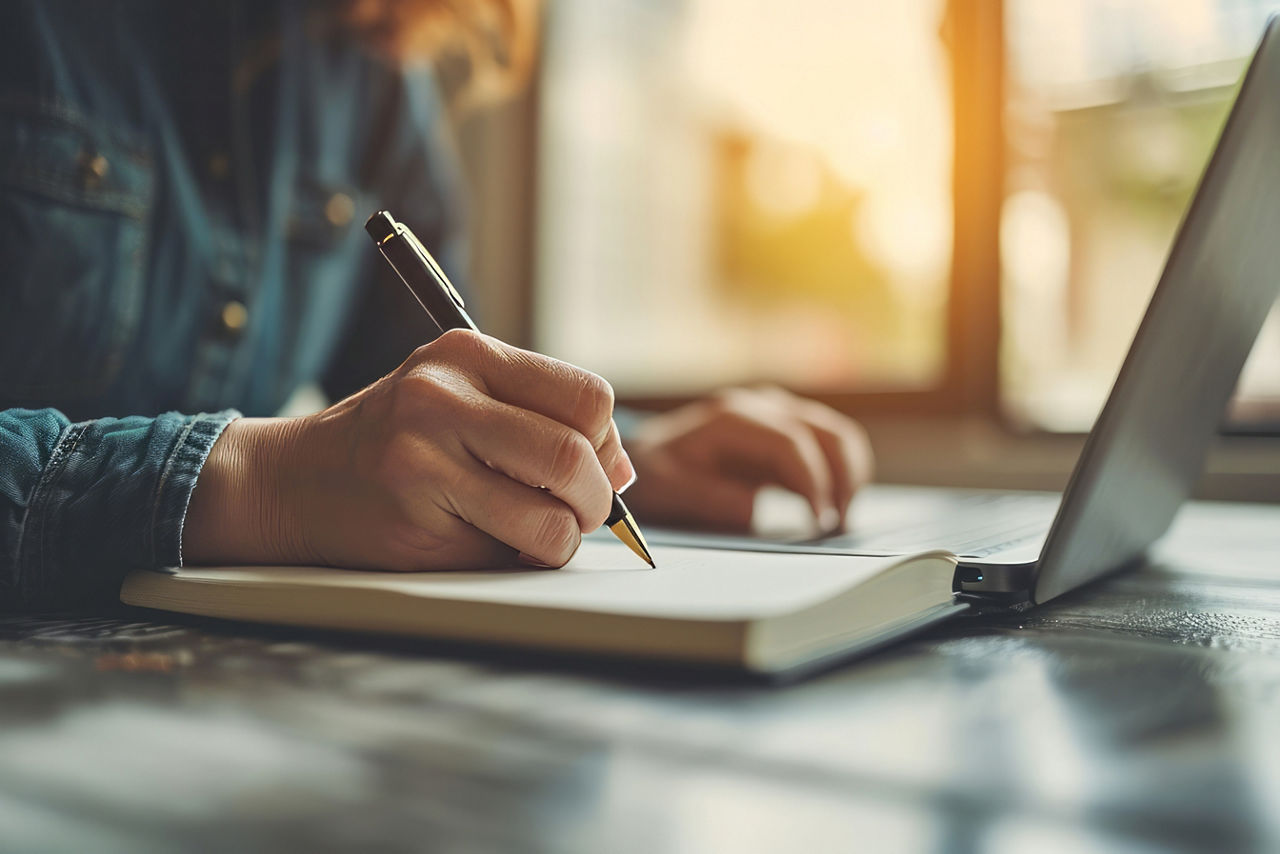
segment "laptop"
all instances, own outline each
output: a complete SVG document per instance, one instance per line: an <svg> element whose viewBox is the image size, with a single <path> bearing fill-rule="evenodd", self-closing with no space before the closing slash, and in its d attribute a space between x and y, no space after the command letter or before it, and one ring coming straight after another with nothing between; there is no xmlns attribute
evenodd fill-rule
<svg viewBox="0 0 1280 854"><path fill-rule="evenodd" d="M1280 16L1270 19L1216 147L1177 234L1163 272L1111 392L1093 428L1063 495L877 486L867 487L856 501L852 532L813 540L786 542L650 531L649 540L671 544L777 551L877 555L910 554L932 548L946 549L961 557L955 586L961 592L1006 603L1042 603L1099 577L1137 562L1168 527L1196 483L1243 366L1280 289Z"/></svg>

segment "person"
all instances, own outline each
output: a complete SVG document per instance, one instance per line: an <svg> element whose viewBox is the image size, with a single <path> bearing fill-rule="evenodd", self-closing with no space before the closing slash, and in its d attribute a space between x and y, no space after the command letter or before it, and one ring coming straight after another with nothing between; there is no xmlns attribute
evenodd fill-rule
<svg viewBox="0 0 1280 854"><path fill-rule="evenodd" d="M641 523L678 523L746 530L757 488L774 482L805 496L819 520L835 526L871 463L866 440L856 423L824 406L777 390L730 390L643 421L623 441L613 416L613 389L588 371L466 331L438 336L379 263L356 214L386 207L411 226L452 272L464 268L464 194L436 80L428 64L403 61L414 44L439 46L468 28L458 9L475 10L477 20L507 21L508 3L396 0L79 3L72 0L25 0L0 10L0 562L0 602L7 608L55 608L113 601L127 570L187 563L298 563L397 570L490 567L514 560L559 567L607 514L611 490L632 486L626 500ZM314 381L336 402L313 416L270 418L299 386Z"/></svg>

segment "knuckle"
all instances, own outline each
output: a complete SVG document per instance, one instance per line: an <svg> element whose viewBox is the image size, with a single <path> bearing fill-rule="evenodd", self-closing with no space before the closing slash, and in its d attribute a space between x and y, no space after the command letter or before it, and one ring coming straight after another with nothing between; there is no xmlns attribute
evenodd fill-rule
<svg viewBox="0 0 1280 854"><path fill-rule="evenodd" d="M439 344L439 338L438 340L417 346L413 351L409 358L406 359L402 365L402 370L408 370L417 365L431 361L437 351Z"/></svg>
<svg viewBox="0 0 1280 854"><path fill-rule="evenodd" d="M446 406L456 398L453 392L442 379L433 372L423 371L413 371L401 377L395 386L394 403L394 411L396 415L406 418L416 418L421 409L425 407L436 409Z"/></svg>
<svg viewBox="0 0 1280 854"><path fill-rule="evenodd" d="M849 419L847 423L847 429L852 443L865 450L870 450L870 438L866 429L857 421Z"/></svg>
<svg viewBox="0 0 1280 854"><path fill-rule="evenodd" d="M708 406L717 413L728 413L734 411L742 393L740 389L732 388L716 390L707 399Z"/></svg>
<svg viewBox="0 0 1280 854"><path fill-rule="evenodd" d="M778 403L789 403L794 400L794 395L784 387L772 382L763 382L750 389L756 397Z"/></svg>
<svg viewBox="0 0 1280 854"><path fill-rule="evenodd" d="M553 507L542 511L536 524L535 541L540 551L536 556L555 565L561 565L569 560L577 546L581 535L575 515L565 507Z"/></svg>
<svg viewBox="0 0 1280 854"><path fill-rule="evenodd" d="M614 391L610 383L597 374L585 372L583 391L585 398L590 402L600 411L606 414L611 414L613 410L615 401Z"/></svg>
<svg viewBox="0 0 1280 854"><path fill-rule="evenodd" d="M870 438L865 428L856 420L841 415L830 431L847 454L855 455L865 453L870 447Z"/></svg>
<svg viewBox="0 0 1280 854"><path fill-rule="evenodd" d="M438 349L454 358L464 358L484 352L489 349L488 340L481 334L471 329L452 329L442 333L434 343Z"/></svg>
<svg viewBox="0 0 1280 854"><path fill-rule="evenodd" d="M713 421L730 428L737 428L749 426L751 420L747 415L737 404L734 398L718 396L707 403Z"/></svg>
<svg viewBox="0 0 1280 854"><path fill-rule="evenodd" d="M582 424L589 426L592 434L602 433L607 427L613 412L615 400L614 390L610 384L601 377L591 372L581 371L579 375L579 387L576 414Z"/></svg>
<svg viewBox="0 0 1280 854"><path fill-rule="evenodd" d="M712 412L729 421L748 423L758 422L761 408L760 403L760 395L751 388L735 387L716 392L711 399Z"/></svg>
<svg viewBox="0 0 1280 854"><path fill-rule="evenodd" d="M594 459L594 451L589 442L582 434L566 429L558 434L550 460L550 468L546 475L546 485L555 488L565 487L579 478L590 460Z"/></svg>

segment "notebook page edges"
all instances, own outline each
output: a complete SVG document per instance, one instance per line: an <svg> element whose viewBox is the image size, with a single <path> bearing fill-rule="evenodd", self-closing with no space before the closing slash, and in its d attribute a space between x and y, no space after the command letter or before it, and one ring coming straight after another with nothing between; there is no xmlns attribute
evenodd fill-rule
<svg viewBox="0 0 1280 854"><path fill-rule="evenodd" d="M366 590L415 598L498 603L531 607L676 619L715 620L754 620L801 610L830 599L906 561L902 558L744 552L666 547L655 550L658 570L637 566L636 558L621 544L587 539L568 566L554 570L517 569L464 572L390 573L307 567L186 567L170 571L180 581L250 588L263 585L341 590L353 594ZM130 601L128 584L121 596L128 604L148 605L142 601Z"/></svg>

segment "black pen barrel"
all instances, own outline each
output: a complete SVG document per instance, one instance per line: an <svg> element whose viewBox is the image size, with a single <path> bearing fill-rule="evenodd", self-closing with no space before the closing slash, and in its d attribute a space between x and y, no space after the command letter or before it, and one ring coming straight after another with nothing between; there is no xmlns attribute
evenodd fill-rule
<svg viewBox="0 0 1280 854"><path fill-rule="evenodd" d="M441 280L418 251L397 229L394 219L384 211L380 211L367 221L366 230L374 239L383 255L421 306L443 332L455 329L468 329L479 331L478 327L452 294L456 293L451 284Z"/></svg>

